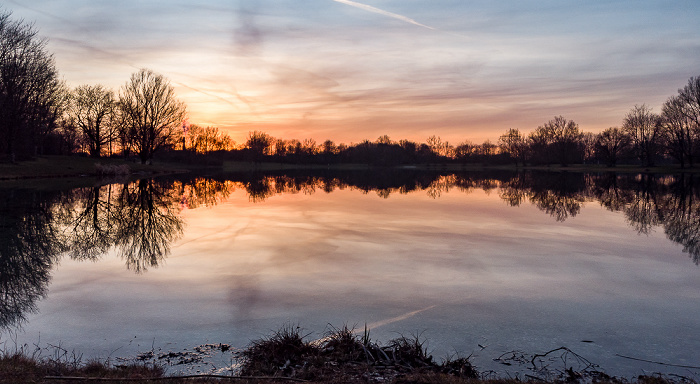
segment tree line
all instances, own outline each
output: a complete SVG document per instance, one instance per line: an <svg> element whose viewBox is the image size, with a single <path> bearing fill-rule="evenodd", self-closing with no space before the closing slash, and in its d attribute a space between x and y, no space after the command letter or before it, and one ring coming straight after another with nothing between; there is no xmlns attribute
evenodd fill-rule
<svg viewBox="0 0 700 384"><path fill-rule="evenodd" d="M244 144L237 146L227 134L215 127L204 127L186 122L186 105L177 99L173 88L164 76L147 69L139 70L116 92L101 85L82 85L70 90L59 78L53 58L46 50L46 40L38 37L36 30L26 22L12 20L9 12L0 13L0 160L15 161L43 154L83 153L92 157L111 156L136 156L143 164L151 161L157 151L205 154L219 153L219 158L257 162L268 161L327 164L336 163L355 163L379 165L434 163L549 164L603 163L611 167L623 162L646 166L674 162L682 167L693 166L700 158L700 77L691 77L687 84L665 102L659 114L644 104L634 106L624 117L620 127L611 127L597 134L582 131L576 122L558 115L527 134L516 128L509 129L494 143L488 140L479 145L466 140L455 146L432 135L423 143L406 140L393 141L387 135L355 144L346 145L327 140L320 144L312 139L299 140L275 138L261 131L250 132Z"/></svg>
<svg viewBox="0 0 700 384"><path fill-rule="evenodd" d="M502 164L506 163L540 165L560 165L601 163L613 167L622 162L650 167L661 163L677 163L683 168L696 164L700 158L700 77L691 77L686 85L664 103L661 113L656 113L645 104L635 106L624 116L621 127L610 127L597 134L582 131L577 123L562 116L556 116L528 134L522 133L519 129L511 128L501 135L495 144L487 140L480 145L466 141L455 146L435 136L429 137L424 144L406 140L394 141L385 135L372 142L368 140L349 146L328 140L319 145L311 138L303 141L276 139L262 132L255 131L250 133L244 147L244 158L256 161L268 160L273 161L329 163L363 163L385 165L445 162Z"/></svg>

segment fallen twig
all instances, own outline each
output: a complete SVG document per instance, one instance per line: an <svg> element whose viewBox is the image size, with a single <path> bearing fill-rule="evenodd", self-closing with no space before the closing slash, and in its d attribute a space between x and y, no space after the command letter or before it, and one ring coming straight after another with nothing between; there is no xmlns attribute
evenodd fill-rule
<svg viewBox="0 0 700 384"><path fill-rule="evenodd" d="M575 358L578 359L579 363L584 363L585 365L584 371L591 369L595 370L597 366L591 362L587 359L579 355L566 347L560 347L549 351L543 354L534 354L530 362L534 370L538 370L535 361L538 357L545 357L554 352L560 351L564 351L561 357L560 357L564 363L565 368L567 368L567 355L570 354Z"/></svg>
<svg viewBox="0 0 700 384"><path fill-rule="evenodd" d="M662 365L666 366L670 366L682 368L696 369L700 369L700 366L681 365L677 364L667 363L655 361L644 359L627 356L619 354L614 354L617 356L623 358L632 360L645 362Z"/></svg>

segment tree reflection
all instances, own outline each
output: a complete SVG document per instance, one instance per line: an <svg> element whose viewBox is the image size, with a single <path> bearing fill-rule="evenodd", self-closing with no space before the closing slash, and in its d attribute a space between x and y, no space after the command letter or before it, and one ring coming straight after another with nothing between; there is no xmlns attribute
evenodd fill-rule
<svg viewBox="0 0 700 384"><path fill-rule="evenodd" d="M681 174L677 176L633 175L622 176L613 174L593 179L591 185L592 196L596 198L605 207L613 211L622 211L631 227L640 234L649 234L656 227L661 226L668 239L683 246L683 251L687 253L696 265L700 264L700 183L696 176L688 174Z"/></svg>
<svg viewBox="0 0 700 384"><path fill-rule="evenodd" d="M180 194L180 208L194 209L203 206L209 207L217 204L222 200L227 198L235 189L235 183L229 180L217 180L209 178L198 177L187 180L179 180L173 183L174 193Z"/></svg>
<svg viewBox="0 0 700 384"><path fill-rule="evenodd" d="M466 194L476 190L493 191L509 206L520 206L529 202L558 222L578 216L586 202L595 201L608 210L621 212L633 229L641 234L649 234L659 226L671 241L680 244L695 264L700 264L700 179L692 174L669 176L642 175L512 172L457 172L384 169L379 172L364 170L337 172L296 172L281 174L230 174L217 176L138 181L80 188L69 191L55 192L0 189L0 329L20 324L27 314L36 310L36 302L46 295L52 268L63 253L76 260L97 260L112 251L124 260L127 268L139 274L158 265L169 255L172 243L182 236L184 224L180 210L215 205L238 189L246 192L251 203L261 203L275 194L324 193L347 189L368 193L373 192L385 200L396 195L420 192L436 199L453 190Z"/></svg>
<svg viewBox="0 0 700 384"><path fill-rule="evenodd" d="M22 323L28 313L36 312L36 302L46 295L51 269L64 247L55 217L54 205L60 200L59 194L54 194L24 191L0 191L0 329L13 327ZM18 196L24 197L21 202L16 201Z"/></svg>
<svg viewBox="0 0 700 384"><path fill-rule="evenodd" d="M36 302L46 295L52 268L63 253L76 260L96 260L112 249L125 261L127 268L138 273L159 265L169 253L171 243L182 235L184 223L179 214L180 209L213 204L228 196L233 189L232 181L222 182L200 178L184 181L140 180L136 182L79 188L69 191L51 192L11 189L0 189L0 328L10 328L21 324L29 313L36 312Z"/></svg>
<svg viewBox="0 0 700 384"><path fill-rule="evenodd" d="M112 200L113 185L77 189L72 192L75 203L74 208L66 223L68 227L67 236L69 251L72 258L80 260L95 260L108 251L114 244L118 222L113 216L114 204Z"/></svg>
<svg viewBox="0 0 700 384"><path fill-rule="evenodd" d="M664 230L669 239L682 245L684 252L688 253L691 258L696 265L700 264L700 188L698 188L698 180L692 175L683 174L671 183L670 193L665 193L659 203L659 212L664 212L661 220L664 224Z"/></svg>
<svg viewBox="0 0 700 384"><path fill-rule="evenodd" d="M657 227L661 226L669 239L682 245L696 264L700 264L700 212L699 181L691 175L669 176L660 177L652 175L623 175L611 173L591 174L563 172L514 172L500 171L478 172L456 172L393 170L384 169L378 172L358 171L307 173L300 172L282 175L262 174L226 175L228 179L245 189L251 202L259 203L276 194L301 193L311 194L318 190L329 193L337 189L357 189L364 193L375 192L380 198L387 199L396 193L401 194L423 191L431 198L438 199L453 188L467 194L478 188L487 192L497 189L499 197L509 205L516 207L528 202L560 222L578 215L586 202L595 201L608 210L622 212L630 226L638 233L648 235Z"/></svg>
<svg viewBox="0 0 700 384"><path fill-rule="evenodd" d="M529 183L528 199L532 202L541 210L554 217L556 221L565 221L567 218L576 216L580 212L582 205L586 200L586 187L584 174L558 173L547 173L536 177L532 177Z"/></svg>
<svg viewBox="0 0 700 384"><path fill-rule="evenodd" d="M120 224L116 227L115 239L114 243L121 258L126 261L127 268L138 273L145 271L150 267L157 267L160 263L170 252L170 243L182 236L183 226L183 221L178 215L180 196L176 194L172 184L160 183L153 180L140 180L123 188L117 198L115 210L115 218Z"/></svg>
<svg viewBox="0 0 700 384"><path fill-rule="evenodd" d="M499 192L499 197L511 206L515 207L519 206L527 199L525 174L517 174L509 180L503 182Z"/></svg>
<svg viewBox="0 0 700 384"><path fill-rule="evenodd" d="M140 180L132 183L104 185L73 190L73 202L72 207L62 220L65 228L65 245L71 258L78 260L96 260L113 248L125 260L127 268L138 273L146 271L148 267L155 267L170 253L170 243L182 236L183 222L179 215L182 188L172 182L158 182L154 180Z"/></svg>

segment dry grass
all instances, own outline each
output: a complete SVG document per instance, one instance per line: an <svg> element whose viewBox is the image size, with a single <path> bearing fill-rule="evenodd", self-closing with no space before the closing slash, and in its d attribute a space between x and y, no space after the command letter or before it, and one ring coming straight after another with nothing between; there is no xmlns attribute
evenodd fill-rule
<svg viewBox="0 0 700 384"><path fill-rule="evenodd" d="M428 373L475 379L479 375L467 359L460 359L437 364L427 352L422 341L417 337L400 337L390 341L385 347L371 341L367 329L360 335L353 329L346 326L339 328L331 328L321 340L307 341L301 327L288 325L265 338L255 341L240 353L242 363L241 374L245 376L258 376L289 377L322 382L390 382L408 374Z"/></svg>
<svg viewBox="0 0 700 384"><path fill-rule="evenodd" d="M531 377L522 380L512 379L479 379L477 373L466 358L436 364L426 355L422 343L410 338L393 341L381 349L387 357L375 363L367 362L369 350L376 347L369 344L366 331L362 338L346 327L332 330L323 339L313 342L306 342L298 327L286 327L268 337L255 342L242 352L246 359L258 359L262 361L247 361L247 374L254 375L265 373L264 377L228 376L166 376L162 367L152 364L113 365L103 361L90 361L81 364L80 359L68 358L64 355L50 358L34 358L21 353L5 354L0 356L0 383L26 384L33 383L91 383L95 382L131 384L159 383L168 384L184 383L193 384L217 383L264 384L303 382L323 384L358 383L415 384L500 384L547 383L543 380ZM672 380L659 376L641 376L631 381L603 376L584 378L568 376L549 383L642 384L664 384L695 383L691 380ZM403 357L392 361L392 351ZM404 364L412 361L414 368Z"/></svg>
<svg viewBox="0 0 700 384"><path fill-rule="evenodd" d="M0 383L15 383L19 384L30 383L41 383L68 382L64 379L49 379L53 377L87 377L107 379L116 379L112 382L128 381L133 383L135 379L145 379L163 377L164 371L161 367L152 365L148 366L144 365L112 366L105 362L95 361L90 361L84 364L77 361L71 362L65 360L45 359L38 359L29 357L21 353L4 354L0 359ZM75 382L79 380L71 380Z"/></svg>

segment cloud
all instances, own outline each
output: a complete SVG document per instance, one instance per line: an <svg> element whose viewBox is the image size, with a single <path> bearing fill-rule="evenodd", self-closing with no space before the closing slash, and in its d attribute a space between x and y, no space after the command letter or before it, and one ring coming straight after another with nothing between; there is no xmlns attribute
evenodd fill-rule
<svg viewBox="0 0 700 384"><path fill-rule="evenodd" d="M402 15L386 11L375 7L360 3L348 0L333 0L333 1L351 6L357 8L371 12L379 14L393 18L415 25L426 28L432 30L436 30L436 28L420 23L412 19Z"/></svg>
<svg viewBox="0 0 700 384"><path fill-rule="evenodd" d="M257 25L255 18L257 9L249 9L242 6L237 12L238 20L238 26L235 30L234 37L238 54L243 55L256 54L263 42L263 33Z"/></svg>

